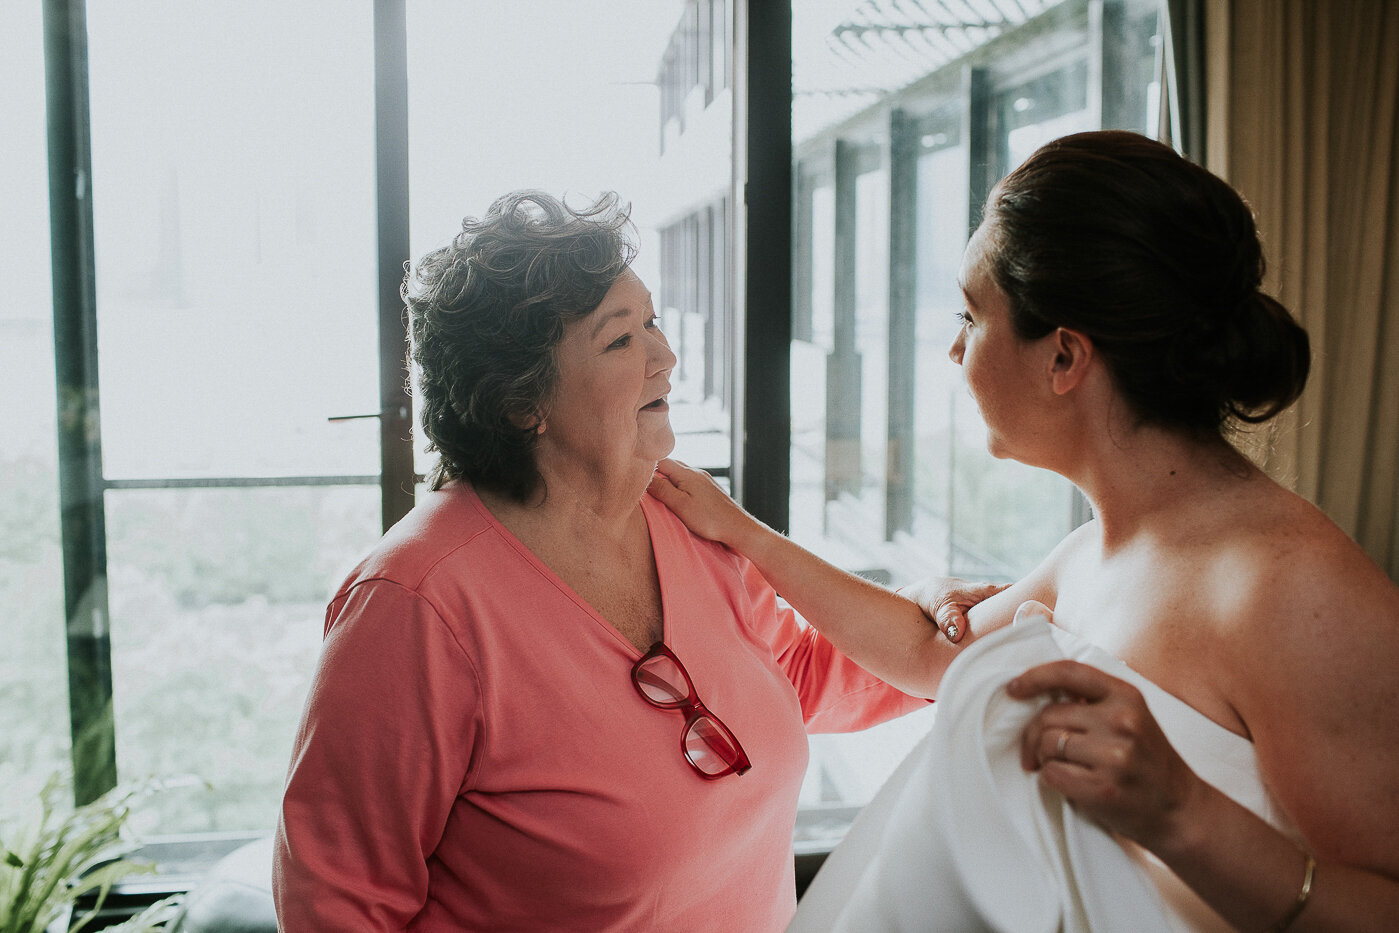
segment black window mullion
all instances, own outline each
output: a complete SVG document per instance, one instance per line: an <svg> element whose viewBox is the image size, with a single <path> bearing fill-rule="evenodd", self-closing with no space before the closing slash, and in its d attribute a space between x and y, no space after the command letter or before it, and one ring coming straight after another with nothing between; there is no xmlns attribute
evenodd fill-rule
<svg viewBox="0 0 1399 933"><path fill-rule="evenodd" d="M735 108L744 108L740 124L748 129L742 140L746 175L739 189L744 199L744 220L743 345L734 439L736 491L747 510L774 528L785 530L789 525L791 417L790 386L792 318L791 283L792 160L791 123L792 87L791 4L753 0L735 4L735 17L744 17L743 48L734 47L745 77L742 97L736 95Z"/></svg>
<svg viewBox="0 0 1399 933"><path fill-rule="evenodd" d="M87 38L84 0L47 0L43 6L54 327L59 497L75 800L82 805L115 786L116 774L111 652L108 619L106 539L100 430Z"/></svg>
<svg viewBox="0 0 1399 933"><path fill-rule="evenodd" d="M385 531L414 507L415 483L412 440L412 403L408 385L408 337L400 289L405 261L409 260L409 169L406 0L375 0L374 13L377 225L378 231L380 437L382 525Z"/></svg>
<svg viewBox="0 0 1399 933"><path fill-rule="evenodd" d="M917 118L896 107L890 114L889 218L889 248L887 370L887 413L885 541L892 541L899 532L912 533L914 512L917 278L917 164L921 129Z"/></svg>

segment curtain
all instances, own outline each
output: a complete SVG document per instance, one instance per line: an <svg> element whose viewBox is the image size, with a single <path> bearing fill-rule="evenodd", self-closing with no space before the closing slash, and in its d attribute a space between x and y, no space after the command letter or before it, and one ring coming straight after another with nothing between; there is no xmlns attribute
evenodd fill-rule
<svg viewBox="0 0 1399 933"><path fill-rule="evenodd" d="M1399 275L1399 53L1399 4L1381 0L1235 0L1210 5L1206 25L1207 165L1241 191L1255 209L1269 267L1265 287L1293 311L1310 332L1314 354L1308 390L1253 451L1267 470L1320 507L1362 546L1392 579L1399 581Z"/></svg>

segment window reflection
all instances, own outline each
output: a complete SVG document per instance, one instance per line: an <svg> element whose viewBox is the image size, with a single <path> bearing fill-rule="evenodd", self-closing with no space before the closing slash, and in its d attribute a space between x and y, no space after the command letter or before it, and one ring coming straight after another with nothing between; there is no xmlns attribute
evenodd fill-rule
<svg viewBox="0 0 1399 933"><path fill-rule="evenodd" d="M1067 482L1052 474L988 456L984 427L957 368L946 359L962 300L955 281L962 251L990 186L1044 142L1071 132L1108 126L1155 132L1158 5L1148 0L991 0L973 5L933 0L898 5L864 0L820 5L793 2L794 305L791 535L806 546L871 579L898 585L941 573L1009 582L1029 571L1086 512L1086 504ZM824 814L835 819L864 802L930 722L932 711L858 735L814 738L811 770L803 794L807 832L819 836Z"/></svg>

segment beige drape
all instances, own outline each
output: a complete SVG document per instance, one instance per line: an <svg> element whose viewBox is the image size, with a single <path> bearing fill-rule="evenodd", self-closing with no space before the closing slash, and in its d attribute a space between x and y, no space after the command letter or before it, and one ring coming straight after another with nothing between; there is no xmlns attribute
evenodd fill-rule
<svg viewBox="0 0 1399 933"><path fill-rule="evenodd" d="M1233 183L1255 207L1269 265L1267 288L1291 308L1310 331L1314 355L1311 381L1301 400L1274 428L1263 458L1267 470L1321 507L1399 582L1399 297L1399 4L1388 0L1209 0L1206 7L1207 162L1210 168Z"/></svg>

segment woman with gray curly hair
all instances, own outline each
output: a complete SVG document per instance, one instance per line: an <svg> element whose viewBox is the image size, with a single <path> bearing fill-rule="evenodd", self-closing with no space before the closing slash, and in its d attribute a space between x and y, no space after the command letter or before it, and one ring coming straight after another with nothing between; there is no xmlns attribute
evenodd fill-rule
<svg viewBox="0 0 1399 933"><path fill-rule="evenodd" d="M794 913L792 841L797 798L807 758L806 732L860 729L925 705L868 674L836 649L860 650L857 617L834 619L825 636L799 622L747 559L695 536L645 489L674 444L667 399L675 357L658 328L650 294L633 270L628 213L613 194L580 211L537 191L503 196L481 220L467 219L456 239L413 264L404 284L426 435L439 458L426 496L346 580L327 610L325 646L296 742L277 837L274 893L284 930L780 930ZM914 603L870 584L863 610L955 649ZM992 588L948 590L938 613L944 626Z"/></svg>

